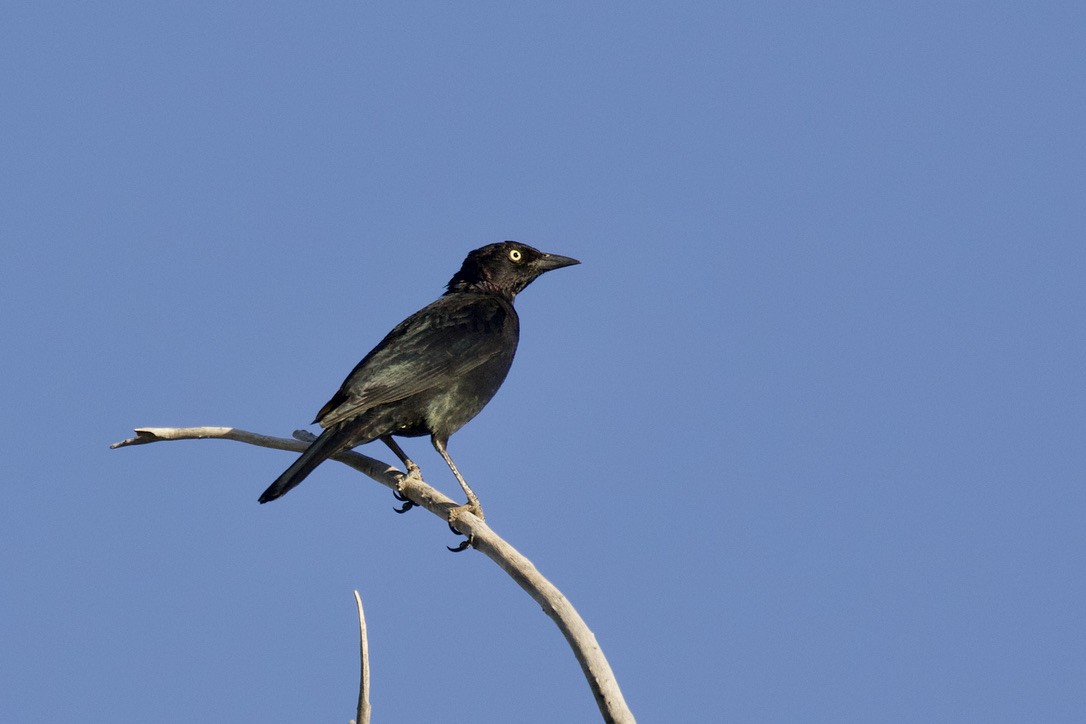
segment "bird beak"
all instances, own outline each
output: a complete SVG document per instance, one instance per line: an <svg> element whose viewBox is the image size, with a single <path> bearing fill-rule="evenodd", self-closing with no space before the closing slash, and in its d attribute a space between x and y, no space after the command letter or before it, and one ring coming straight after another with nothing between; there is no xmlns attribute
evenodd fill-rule
<svg viewBox="0 0 1086 724"><path fill-rule="evenodd" d="M548 271L564 267L580 264L580 261L572 258L554 254L550 254L544 253L535 263L536 268L542 273Z"/></svg>

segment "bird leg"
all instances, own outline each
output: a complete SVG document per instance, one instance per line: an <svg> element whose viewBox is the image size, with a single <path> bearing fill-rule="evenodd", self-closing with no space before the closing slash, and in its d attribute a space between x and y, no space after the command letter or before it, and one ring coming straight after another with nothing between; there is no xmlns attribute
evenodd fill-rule
<svg viewBox="0 0 1086 724"><path fill-rule="evenodd" d="M483 513L479 499L468 485L452 460L446 449L445 442L436 436L432 436L431 441L435 448L443 458L457 479L467 497L467 504L450 510L450 520L454 519L460 512L467 511L472 513L481 519L485 519Z"/></svg>
<svg viewBox="0 0 1086 724"><path fill-rule="evenodd" d="M452 508L449 512L449 524L451 529L457 533L454 524L459 515L464 512L470 512L481 519L485 519L479 499L470 488L457 468L447 451L445 441L440 439L436 436L432 436L431 440L433 445L446 462L461 486L467 497L468 504ZM449 548L450 551L459 552L468 548L473 543L473 539L470 535L455 548Z"/></svg>
<svg viewBox="0 0 1086 724"><path fill-rule="evenodd" d="M404 479L413 478L421 479L421 472L417 464L410 460L399 446L389 434L380 438L394 453L404 465L407 471L405 475L400 477L400 484ZM417 505L412 501L403 493L401 489L397 488L393 492L395 498L405 504L401 507L394 509L396 513L405 513Z"/></svg>

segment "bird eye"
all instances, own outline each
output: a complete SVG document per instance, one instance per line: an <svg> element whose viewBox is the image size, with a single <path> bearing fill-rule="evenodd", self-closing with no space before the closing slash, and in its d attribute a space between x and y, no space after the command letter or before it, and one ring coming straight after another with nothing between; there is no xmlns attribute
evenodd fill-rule
<svg viewBox="0 0 1086 724"><path fill-rule="evenodd" d="M520 262L522 258L522 252L517 249L513 249L509 251L509 259L514 262Z"/></svg>

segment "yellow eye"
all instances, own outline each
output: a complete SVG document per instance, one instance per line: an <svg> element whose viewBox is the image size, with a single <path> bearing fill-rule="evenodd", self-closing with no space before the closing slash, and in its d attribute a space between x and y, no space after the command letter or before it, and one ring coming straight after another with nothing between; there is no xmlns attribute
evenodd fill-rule
<svg viewBox="0 0 1086 724"><path fill-rule="evenodd" d="M509 251L509 259L514 262L520 262L522 258L522 252L517 249L513 249Z"/></svg>

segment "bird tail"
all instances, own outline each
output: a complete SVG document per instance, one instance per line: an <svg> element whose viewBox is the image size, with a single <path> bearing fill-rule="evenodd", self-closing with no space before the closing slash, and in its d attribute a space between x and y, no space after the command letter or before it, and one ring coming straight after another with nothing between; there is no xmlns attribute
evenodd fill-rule
<svg viewBox="0 0 1086 724"><path fill-rule="evenodd" d="M295 462L280 475L262 494L258 500L262 504L276 499L284 495L299 484L322 462L338 452L342 439L337 428L333 427L322 432L298 458Z"/></svg>

